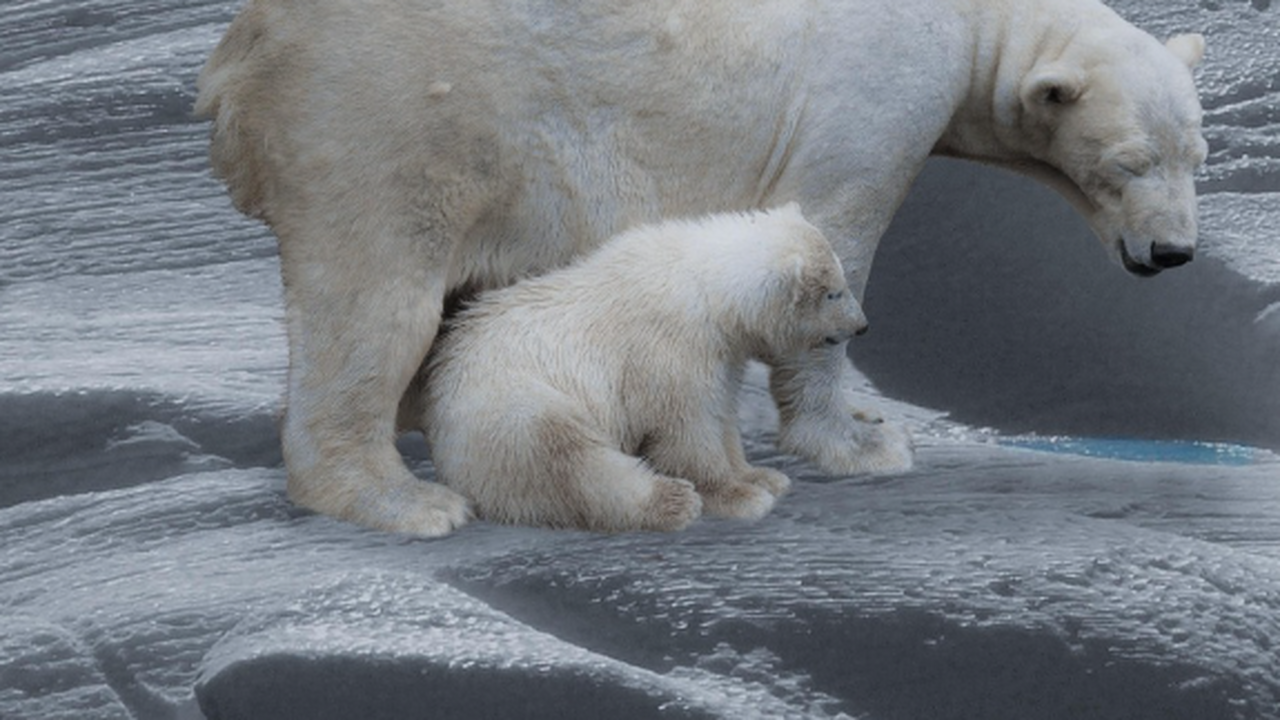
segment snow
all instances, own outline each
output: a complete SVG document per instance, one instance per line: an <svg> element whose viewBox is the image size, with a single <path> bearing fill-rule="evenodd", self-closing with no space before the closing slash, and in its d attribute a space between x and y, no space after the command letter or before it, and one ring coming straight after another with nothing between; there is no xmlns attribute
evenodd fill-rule
<svg viewBox="0 0 1280 720"><path fill-rule="evenodd" d="M796 477L796 488L760 523L703 520L684 533L607 536L476 524L432 542L367 531L298 510L286 500L275 422L286 371L278 265L269 232L237 214L206 168L207 126L189 117L195 74L236 7L207 0L36 0L7 7L0 50L0 718L180 720L247 718L557 717L666 718L1280 718L1280 457L1280 243L1280 10L1267 2L1116 0L1116 9L1161 36L1192 29L1207 33L1210 51L1200 75L1211 155L1202 177L1202 254L1192 265L1141 283L1114 269L1064 202L1025 181L956 162L931 162L879 252L867 303L874 329L855 348L867 402L910 424L919 439L919 468L900 477L826 480L771 447L775 420L757 373L741 418L751 458ZM417 474L432 477L419 437L401 443Z"/></svg>
<svg viewBox="0 0 1280 720"><path fill-rule="evenodd" d="M922 468L901 478L802 482L773 515L758 523L703 521L684 534L611 536L474 525L443 541L414 540L367 531L296 510L286 501L279 469L200 471L131 488L23 503L0 512L0 545L6 548L0 600L23 611L1 619L0 717L70 717L85 697L102 698L99 710L119 704L136 718L193 713L192 687L209 717L304 717L403 717L409 709L438 705L445 717L467 717L465 707L488 708L498 717L581 702L582 715L733 717L1021 717L1071 717L1072 703L1091 702L1097 717L1269 717L1280 700L1280 556L1276 461L1236 467L1130 463L940 441L922 449Z"/></svg>

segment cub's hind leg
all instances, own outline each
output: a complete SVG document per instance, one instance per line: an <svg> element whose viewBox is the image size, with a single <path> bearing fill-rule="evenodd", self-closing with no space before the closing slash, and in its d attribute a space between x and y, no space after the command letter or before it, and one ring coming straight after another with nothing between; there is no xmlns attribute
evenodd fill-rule
<svg viewBox="0 0 1280 720"><path fill-rule="evenodd" d="M777 497L789 489L790 481L784 474L770 469L753 467L747 463L736 423L736 412L730 407L719 413L704 410L691 413L689 418L672 417L668 431L653 438L647 452L654 467L661 471L686 476L691 480L702 499L704 513L715 516L745 519L761 519L774 507Z"/></svg>
<svg viewBox="0 0 1280 720"><path fill-rule="evenodd" d="M589 529L611 532L634 530L659 531L682 530L702 515L702 498L691 482L655 472L639 459L610 448L598 447L587 454L573 479L586 510L584 514Z"/></svg>
<svg viewBox="0 0 1280 720"><path fill-rule="evenodd" d="M481 516L500 522L575 528L604 532L647 531L672 531L684 528L701 515L702 499L689 481L656 473L646 463L611 446L588 425L569 416L542 415L500 441L480 463L472 462L465 467L448 466L447 482L471 498Z"/></svg>

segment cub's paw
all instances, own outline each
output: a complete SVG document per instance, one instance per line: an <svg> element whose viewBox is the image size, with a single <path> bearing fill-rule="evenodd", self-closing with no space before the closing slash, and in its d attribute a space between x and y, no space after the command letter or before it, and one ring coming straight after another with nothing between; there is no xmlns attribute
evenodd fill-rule
<svg viewBox="0 0 1280 720"><path fill-rule="evenodd" d="M768 468L754 467L742 476L741 480L748 484L758 486L763 488L776 497L783 495L790 489L792 482L790 478L782 472Z"/></svg>
<svg viewBox="0 0 1280 720"><path fill-rule="evenodd" d="M656 531L674 531L683 529L701 516L703 509L703 500L690 482L682 479L659 476L654 481L654 489L644 510L640 529Z"/></svg>
<svg viewBox="0 0 1280 720"><path fill-rule="evenodd" d="M739 481L732 481L709 488L703 488L702 493L704 511L710 515L721 517L755 520L764 517L774 506L776 497L770 490L762 485Z"/></svg>
<svg viewBox="0 0 1280 720"><path fill-rule="evenodd" d="M903 427L860 412L799 416L780 430L778 444L782 451L799 456L811 462L826 474L836 476L868 473L889 474L909 471L913 464L913 446L909 433Z"/></svg>

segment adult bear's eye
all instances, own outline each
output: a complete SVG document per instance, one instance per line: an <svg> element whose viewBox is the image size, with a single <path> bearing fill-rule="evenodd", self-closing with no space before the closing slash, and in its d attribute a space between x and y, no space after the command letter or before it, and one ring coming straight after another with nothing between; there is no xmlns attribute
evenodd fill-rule
<svg viewBox="0 0 1280 720"><path fill-rule="evenodd" d="M844 294L842 290L840 291L829 291L826 296L827 300L832 301L838 300L842 298Z"/></svg>
<svg viewBox="0 0 1280 720"><path fill-rule="evenodd" d="M1118 167L1124 172L1135 177L1140 177L1148 173L1153 165L1150 161L1143 159L1125 159L1118 162Z"/></svg>
<svg viewBox="0 0 1280 720"><path fill-rule="evenodd" d="M1149 173L1155 164L1155 160L1148 152L1138 151L1118 152L1113 160L1115 167L1123 173L1133 177L1140 177Z"/></svg>

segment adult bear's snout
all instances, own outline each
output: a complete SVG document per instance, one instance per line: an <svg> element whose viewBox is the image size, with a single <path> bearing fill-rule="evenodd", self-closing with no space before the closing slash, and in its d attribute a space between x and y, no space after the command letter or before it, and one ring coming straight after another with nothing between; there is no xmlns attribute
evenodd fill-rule
<svg viewBox="0 0 1280 720"><path fill-rule="evenodd" d="M1157 267L1166 269L1181 266L1193 260L1195 252L1194 246L1175 245L1167 243L1153 242L1151 246L1151 261Z"/></svg>

